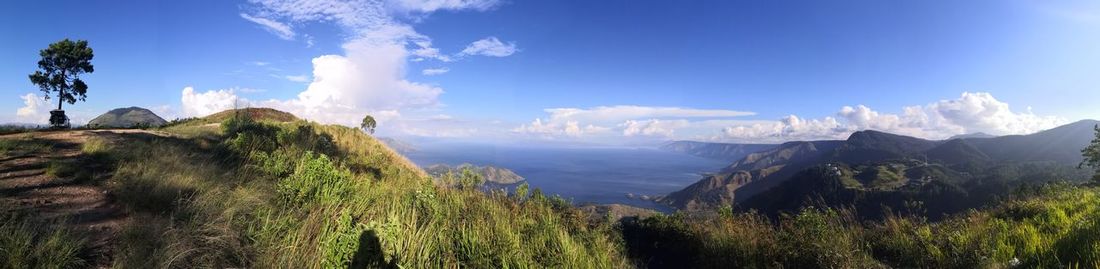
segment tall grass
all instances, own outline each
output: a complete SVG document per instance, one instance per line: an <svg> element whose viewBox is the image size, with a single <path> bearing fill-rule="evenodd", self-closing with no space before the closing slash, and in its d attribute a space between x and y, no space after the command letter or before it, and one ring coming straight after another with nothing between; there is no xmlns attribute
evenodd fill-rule
<svg viewBox="0 0 1100 269"><path fill-rule="evenodd" d="M194 139L158 138L128 141L127 147L113 147L109 149L120 162L109 185L120 201L132 210L137 218L123 233L120 253L116 261L118 267L196 267L325 268L356 266L420 268L455 267L494 268L609 268L626 266L612 225L591 223L563 200L533 194L529 197L510 196L503 193L483 193L473 188L454 188L435 182L403 157L356 129L303 122L263 123L236 116L222 124L221 135L213 142Z"/></svg>
<svg viewBox="0 0 1100 269"><path fill-rule="evenodd" d="M749 268L772 267L805 268L1020 268L1098 268L1100 261L1100 188L1052 184L1040 193L1008 201L993 208L972 211L937 222L929 222L918 216L890 215L881 221L860 223L850 209L826 209L805 208L796 214L782 216L776 224L756 213L738 213L724 212L718 216L663 216L623 223L623 233L629 254L638 263L651 268L686 267L713 268L742 267Z"/></svg>
<svg viewBox="0 0 1100 269"><path fill-rule="evenodd" d="M4 216L0 216L0 268L9 268L13 269L26 268L78 268L86 264L81 252L86 249L84 237L55 223L49 223L9 214Z"/></svg>

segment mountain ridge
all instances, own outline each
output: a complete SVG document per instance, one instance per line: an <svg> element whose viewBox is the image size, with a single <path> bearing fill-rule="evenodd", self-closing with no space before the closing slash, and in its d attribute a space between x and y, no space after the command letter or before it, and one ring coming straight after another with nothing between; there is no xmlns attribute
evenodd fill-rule
<svg viewBox="0 0 1100 269"><path fill-rule="evenodd" d="M901 161L905 160L956 166L966 166L970 169L997 164L1044 163L1059 166L1073 166L1081 161L1080 150L1093 139L1092 127L1100 123L1094 120L1083 120L1030 134L992 137L963 138L944 140L930 140L871 130L857 131L844 140L796 141L784 143L773 149L749 154L717 173L709 175L682 189L659 198L658 202L682 209L700 209L726 204L736 204L777 187L808 168L831 162L850 164L856 164L894 160Z"/></svg>
<svg viewBox="0 0 1100 269"><path fill-rule="evenodd" d="M671 141L661 145L659 149L667 151L678 152L700 157L714 159L729 161L734 161L742 158L749 154L774 148L779 145L771 144L747 144L707 142L680 140L678 141Z"/></svg>

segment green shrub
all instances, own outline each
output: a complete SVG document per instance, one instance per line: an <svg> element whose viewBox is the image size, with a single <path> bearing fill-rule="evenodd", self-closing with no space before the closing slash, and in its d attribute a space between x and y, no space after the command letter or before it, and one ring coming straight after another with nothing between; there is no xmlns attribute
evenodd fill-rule
<svg viewBox="0 0 1100 269"><path fill-rule="evenodd" d="M345 169L337 167L328 157L324 155L308 152L300 160L293 174L278 182L278 191L286 203L292 205L301 205L314 203L331 204L338 202L353 188L354 183L350 172Z"/></svg>

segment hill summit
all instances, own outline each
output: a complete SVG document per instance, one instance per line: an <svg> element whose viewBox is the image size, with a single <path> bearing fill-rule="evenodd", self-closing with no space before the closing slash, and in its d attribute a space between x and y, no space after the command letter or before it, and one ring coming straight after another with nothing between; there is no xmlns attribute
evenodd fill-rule
<svg viewBox="0 0 1100 269"><path fill-rule="evenodd" d="M139 107L129 107L127 108L119 108L111 110L89 121L88 126L94 128L125 128L141 126L147 126L154 127L164 125L166 121L151 111L147 109Z"/></svg>

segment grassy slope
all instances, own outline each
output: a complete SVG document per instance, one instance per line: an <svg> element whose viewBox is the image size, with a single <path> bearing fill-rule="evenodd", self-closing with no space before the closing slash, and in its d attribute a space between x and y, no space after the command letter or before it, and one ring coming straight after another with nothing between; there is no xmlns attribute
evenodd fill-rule
<svg viewBox="0 0 1100 269"><path fill-rule="evenodd" d="M122 161L110 183L119 200L134 211L136 220L124 232L116 263L118 267L258 267L309 268L358 266L385 267L399 265L409 268L448 267L540 267L607 268L625 265L607 225L590 225L573 209L540 195L512 197L497 193L488 196L475 190L439 187L415 166L374 139L355 129L301 122L259 124L274 127L280 144L273 150L260 149L262 138L223 141L206 123L211 119L201 119L202 124L180 124L166 129L189 137L182 139L154 137L127 141L125 147L114 147L109 150ZM324 156L304 153L310 149L325 152L323 144L330 140L337 146Z"/></svg>

